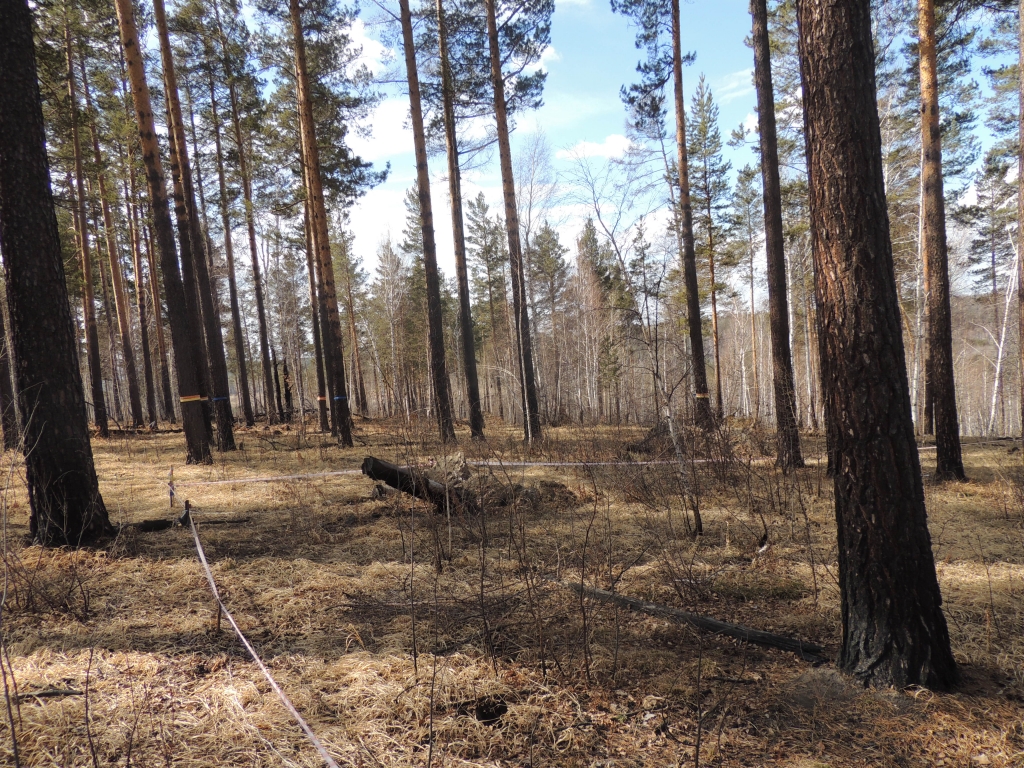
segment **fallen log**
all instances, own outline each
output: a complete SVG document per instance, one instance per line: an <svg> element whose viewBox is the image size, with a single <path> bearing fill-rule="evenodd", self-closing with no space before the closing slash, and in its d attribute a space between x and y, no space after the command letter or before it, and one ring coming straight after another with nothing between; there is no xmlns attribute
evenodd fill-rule
<svg viewBox="0 0 1024 768"><path fill-rule="evenodd" d="M455 509L477 509L476 500L471 494L458 487L445 485L429 478L422 473L410 467L402 467L371 456L364 459L361 467L363 474L372 479L431 503L440 511Z"/></svg>
<svg viewBox="0 0 1024 768"><path fill-rule="evenodd" d="M774 648L794 653L803 659L818 664L829 661L823 656L824 650L821 646L789 637L726 622L702 615L628 597L597 588L589 587L577 582L551 581L555 584L592 599L672 621L681 624L687 624L713 634L725 635L742 641L761 646Z"/></svg>

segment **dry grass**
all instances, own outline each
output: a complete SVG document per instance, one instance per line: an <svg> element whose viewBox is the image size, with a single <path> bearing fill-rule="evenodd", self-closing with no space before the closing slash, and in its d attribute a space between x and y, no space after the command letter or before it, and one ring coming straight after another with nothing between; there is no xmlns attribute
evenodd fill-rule
<svg viewBox="0 0 1024 768"><path fill-rule="evenodd" d="M484 517L442 516L397 494L375 498L372 483L359 475L289 482L188 486L188 482L355 469L366 454L407 463L443 458L428 436L389 425L362 426L358 448L344 451L315 435L239 433L244 449L207 467L185 467L180 435L139 436L94 443L104 497L115 522L171 517L165 483L172 465L180 499L188 498L225 601L280 683L341 766L693 766L699 737L701 764L733 766L1024 766L1024 491L1020 453L1007 454L1008 444L969 446L965 452L972 483L927 488L933 539L955 649L966 682L957 694L861 690L828 667L814 668L784 653L750 647L579 599L550 580L570 579L819 642L835 653L840 633L831 495L819 466L785 478L758 461L760 435L735 435L736 463L694 466L688 487L697 489L706 532L696 543L686 532L688 514L671 468L492 467L474 480L492 488L519 484L535 491L498 495ZM27 509L16 463L7 495L7 597L1 637L18 695L12 712L22 766L320 765L318 758L225 624L221 630L187 530L124 534L101 551L46 551L25 544ZM595 461L620 457L639 431L558 429L530 460ZM523 458L515 430L492 428L485 446L462 441L468 460L514 461ZM0 765L14 765L6 712L0 712ZM55 688L79 694L38 698L30 694Z"/></svg>

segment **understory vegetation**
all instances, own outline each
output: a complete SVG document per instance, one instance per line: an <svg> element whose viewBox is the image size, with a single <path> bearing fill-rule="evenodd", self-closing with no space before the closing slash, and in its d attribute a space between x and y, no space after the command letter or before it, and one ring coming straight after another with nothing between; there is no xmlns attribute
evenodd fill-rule
<svg viewBox="0 0 1024 768"><path fill-rule="evenodd" d="M934 485L929 446L921 448L932 541L954 652L965 679L958 692L867 690L824 665L580 596L578 584L820 644L833 660L842 641L834 505L822 444L806 443L809 467L784 474L774 467L772 436L755 427L685 435L687 465L655 462L672 446L635 428L549 428L543 442L524 455L519 429L491 427L487 443L459 433L462 449L440 446L432 426L361 422L353 449L303 429L237 430L238 452L217 454L213 465L185 466L177 434L138 435L94 442L97 469L116 538L95 550L46 549L28 544L28 505L19 456L4 453L4 596L0 633L7 712L0 713L0 764L13 765L15 744L22 765L314 766L323 764L215 607L187 526L148 532L129 523L178 517L187 498L223 601L289 697L339 764L357 766L932 766L1024 766L1024 464L1011 441L964 442L970 483ZM439 509L355 474L313 475L355 469L371 454L473 492L483 510ZM177 498L170 508L167 482L173 477ZM697 509L704 533L694 536Z"/></svg>

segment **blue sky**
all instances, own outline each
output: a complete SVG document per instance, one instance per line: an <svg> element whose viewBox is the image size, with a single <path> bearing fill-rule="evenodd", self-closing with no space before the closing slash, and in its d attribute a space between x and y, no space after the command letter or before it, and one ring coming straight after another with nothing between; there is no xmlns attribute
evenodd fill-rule
<svg viewBox="0 0 1024 768"><path fill-rule="evenodd" d="M619 96L620 87L636 80L635 66L643 54L634 47L634 31L626 18L612 13L608 0L559 0L553 20L551 46L542 63L548 72L543 107L532 114L520 116L513 138L513 154L532 132L543 131L553 151L555 171L566 172L572 162L565 156L572 150L600 157L615 156L624 149L625 115ZM687 104L701 72L706 76L721 111L720 127L725 140L734 127L753 120L755 96L751 82L752 53L744 42L750 28L747 0L696 0L682 4L683 50L696 52L696 60L684 73ZM398 240L404 223L403 195L415 179L412 136L407 126L408 100L404 91L394 88L378 108L373 120L373 137L353 139L353 149L379 166L390 161L392 171L388 182L368 194L352 211L351 226L356 234L356 253L371 270L378 244L389 233ZM454 271L443 154L430 158L436 233L441 267L449 277ZM465 175L464 197L468 198L482 190L493 208L501 208L500 178L495 157L489 165ZM372 26L359 29L367 62L375 67L389 53L372 35ZM581 217L570 213L559 224L564 246L570 246ZM747 150L726 149L735 168L752 160Z"/></svg>

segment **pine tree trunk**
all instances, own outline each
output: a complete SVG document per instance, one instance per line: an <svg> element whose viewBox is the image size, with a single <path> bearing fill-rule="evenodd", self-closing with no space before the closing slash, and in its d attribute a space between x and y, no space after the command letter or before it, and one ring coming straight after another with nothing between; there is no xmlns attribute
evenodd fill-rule
<svg viewBox="0 0 1024 768"><path fill-rule="evenodd" d="M928 351L931 366L936 444L936 480L966 480L962 459L953 364L949 277L944 204L936 45L936 30L934 0L919 0L919 36L922 112L922 143L924 150L922 171L924 255L929 268L930 291L927 298L929 306Z"/></svg>
<svg viewBox="0 0 1024 768"><path fill-rule="evenodd" d="M151 202L156 245L160 253L161 268L170 323L179 393L182 404L182 420L186 441L188 463L211 463L207 425L198 388L198 365L193 356L184 289L179 271L163 171L151 103L131 0L116 0L121 39L128 70Z"/></svg>
<svg viewBox="0 0 1024 768"><path fill-rule="evenodd" d="M321 325L317 284L311 228L308 206L308 200L304 206L304 226L306 241L306 251L312 319L312 328L318 395L317 399L320 428L322 432L330 431L323 353L321 337Z"/></svg>
<svg viewBox="0 0 1024 768"><path fill-rule="evenodd" d="M163 0L154 0L153 4L166 86L165 94L170 118L169 129L174 138L173 145L178 158L188 232L192 247L193 264L200 307L200 314L205 334L209 376L207 380L217 427L217 446L220 451L234 451L233 418L229 394L229 386L221 326L215 304L206 251L206 241L201 230L192 178L192 174L164 5Z"/></svg>
<svg viewBox="0 0 1024 768"><path fill-rule="evenodd" d="M680 17L679 0L671 0L672 24L673 86L674 91L679 193L679 225L681 230L682 252L682 264L687 304L687 318L691 348L692 366L696 403L696 419L698 424L705 428L714 424L715 419L711 408L704 353L704 346L692 218L692 211L688 167L683 86Z"/></svg>
<svg viewBox="0 0 1024 768"><path fill-rule="evenodd" d="M231 222L228 202L221 136L221 123L219 118L214 79L210 73L209 84L211 104L212 132L214 136L222 222L224 229L224 244L229 290L229 298L234 340L239 394L246 426L252 427L256 422L249 393L248 370L245 354L244 339L239 306L234 260Z"/></svg>
<svg viewBox="0 0 1024 768"><path fill-rule="evenodd" d="M1019 256L1024 256L1021 251L1024 246L1024 77L1019 77L1018 105L1019 109L1018 124L1018 209L1017 247ZM1024 258L1021 258L1018 274L1018 320L1020 399L1022 437L1024 441ZM1024 23L1019 23L1019 39L1018 72L1024 72ZM1019 19L1024 17L1024 0L1019 0Z"/></svg>
<svg viewBox="0 0 1024 768"><path fill-rule="evenodd" d="M796 413L795 384L791 351L780 177L766 0L751 0L752 30L758 110L765 219L765 239L773 377L777 434L777 462L780 468L787 470L804 466Z"/></svg>
<svg viewBox="0 0 1024 768"><path fill-rule="evenodd" d="M870 0L804 0L798 6L815 282L820 324L819 347L826 414L836 446L835 488L843 642L838 666L870 685L905 687L916 684L945 690L958 680L941 603L927 523L919 459L915 441L886 203L875 83ZM836 94L843 94L843 109L837 109Z"/></svg>
<svg viewBox="0 0 1024 768"><path fill-rule="evenodd" d="M198 376L197 387L209 440L213 440L209 397L210 387L210 377L209 358L206 351L198 292L193 244L185 201L185 197L175 132L171 129L168 133L169 155L176 224L177 224L181 271L191 343ZM173 119L167 112L167 123L171 124Z"/></svg>
<svg viewBox="0 0 1024 768"><path fill-rule="evenodd" d="M724 419L724 409L722 389L722 377L717 305L717 292L715 284L715 269L714 240L712 235L709 239L709 274L711 286L712 332L713 351L715 364L716 388L716 415L719 420ZM712 213L709 206L707 213L710 221Z"/></svg>
<svg viewBox="0 0 1024 768"><path fill-rule="evenodd" d="M472 439L484 439L484 421L480 394L470 297L470 291L466 252L460 165L454 106L454 87L450 68L447 38L447 24L442 0L436 0L438 23L439 55L442 81L443 115L445 129L450 200L459 301L459 321Z"/></svg>
<svg viewBox="0 0 1024 768"><path fill-rule="evenodd" d="M138 211L134 172L129 156L126 165L128 179L122 182L129 215L128 219L135 276L136 296L136 308L139 319L140 336L143 365L148 423L152 429L156 428L158 420L156 400L156 389L152 366L146 303L146 291L144 285Z"/></svg>
<svg viewBox="0 0 1024 768"><path fill-rule="evenodd" d="M111 302L106 269L102 261L98 261L97 267L100 277L101 292L103 311L107 333L109 370L111 374L112 390L111 405L112 417L119 426L123 425L121 388L117 362L117 345L114 327L114 317L111 311Z"/></svg>
<svg viewBox="0 0 1024 768"><path fill-rule="evenodd" d="M68 72L68 84L72 118L72 139L75 168L75 188L77 200L76 210L83 281L83 311L85 324L87 355L93 404L94 422L100 437L105 438L109 436L108 419L104 393L93 285L93 274L86 209L83 162L79 130L79 116L72 44L70 28L65 26L65 37Z"/></svg>
<svg viewBox="0 0 1024 768"><path fill-rule="evenodd" d="M3 252L20 407L23 415L25 467L31 509L30 532L40 544L80 546L112 531L99 489L92 455L83 387L77 362L76 341L68 300L57 219L50 184L41 100L37 78L31 14L26 0L0 0L0 81L5 84L0 90L0 248Z"/></svg>
<svg viewBox="0 0 1024 768"><path fill-rule="evenodd" d="M11 344L6 328L3 308L0 306L0 421L3 431L3 450L11 450L18 447L20 436L17 414L17 406L11 376ZM76 369L77 365L77 342L76 344ZM75 338L79 338L76 329Z"/></svg>
<svg viewBox="0 0 1024 768"><path fill-rule="evenodd" d="M352 388L355 396L358 410L364 418L368 416L368 403L366 393L359 349L359 341L355 316L354 297L352 288L353 278L352 270L350 267L346 281L346 286L348 305L347 310L352 346L352 365L354 380ZM348 262L351 268L351 255L347 254ZM343 244L347 252L347 244Z"/></svg>
<svg viewBox="0 0 1024 768"><path fill-rule="evenodd" d="M139 383L131 333L130 312L127 295L124 287L120 258L116 245L114 223L109 201L103 162L92 104L91 95L84 59L80 57L79 63L87 112L89 113L90 131L92 141L94 161L98 169L97 175L110 272L122 352L129 391L129 402L132 415L133 427L138 430L144 424Z"/></svg>
<svg viewBox="0 0 1024 768"><path fill-rule="evenodd" d="M520 376L525 439L528 444L541 440L541 427L525 283L524 266L510 146L505 93L496 17L495 0L486 0L487 26L497 134L500 158L506 227L508 236L511 283L513 298L514 331Z"/></svg>
<svg viewBox="0 0 1024 768"><path fill-rule="evenodd" d="M420 221L423 241L423 258L426 288L428 338L433 394L441 441L447 443L456 441L450 403L449 386L444 343L441 304L428 165L411 16L408 0L399 0L416 162Z"/></svg>
<svg viewBox="0 0 1024 768"><path fill-rule="evenodd" d="M299 0L289 0L289 10L293 36L298 108L305 182L310 205L312 234L319 264L319 288L326 305L326 322L328 333L321 339L327 354L329 388L333 391L331 406L333 430L337 432L343 446L353 446L351 416L346 387L343 336L341 328L325 204L320 170L319 151L315 136L315 127L307 68L304 37Z"/></svg>
<svg viewBox="0 0 1024 768"><path fill-rule="evenodd" d="M170 366L167 353L161 305L158 272L155 256L155 245L156 239L152 222L144 229L147 262L150 276L149 284L153 311L154 333L157 340L157 348L159 360L162 400L165 417L171 424L176 424L176 416L170 379Z"/></svg>

